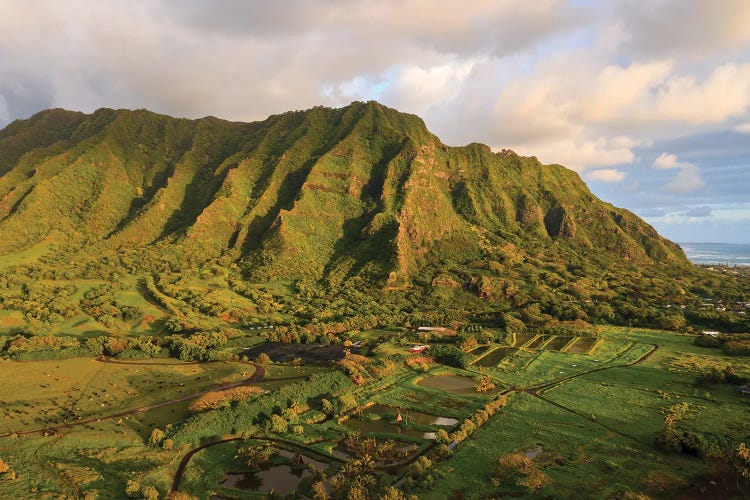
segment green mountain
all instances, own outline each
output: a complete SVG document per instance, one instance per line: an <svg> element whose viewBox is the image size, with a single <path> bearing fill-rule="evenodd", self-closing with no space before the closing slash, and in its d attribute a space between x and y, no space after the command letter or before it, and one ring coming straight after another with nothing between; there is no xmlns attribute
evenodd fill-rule
<svg viewBox="0 0 750 500"><path fill-rule="evenodd" d="M6 254L34 247L52 236L61 246L106 249L153 247L191 263L220 258L243 263L255 279L309 277L339 281L358 273L391 286L408 285L422 269L451 263L464 264L474 261L505 263L539 254L584 253L602 266L616 259L639 266L688 264L682 251L633 214L598 200L574 172L558 165L543 165L533 157L521 157L510 151L495 153L481 143L449 148L428 131L421 119L374 103L355 103L340 109L317 108L271 116L262 122L234 123L210 117L197 120L177 119L144 111L101 109L89 115L55 109L13 123L0 133L0 253Z"/></svg>
<svg viewBox="0 0 750 500"><path fill-rule="evenodd" d="M316 108L285 113L252 123L229 122L210 117L197 120L178 119L145 111L101 109L89 115L55 109L13 123L0 132L0 310L12 316L8 325L31 325L33 332L160 332L146 320L175 315L186 328L210 329L242 324L336 325L333 330L393 325L480 322L488 325L541 328L574 321L682 328L687 321L740 331L746 322L737 315L728 325L698 314L702 297L743 300L747 289L736 277L708 273L688 263L681 249L630 212L597 199L574 171L505 150L495 153L481 143L450 148L429 132L421 119L371 102L356 102L342 109Z"/></svg>

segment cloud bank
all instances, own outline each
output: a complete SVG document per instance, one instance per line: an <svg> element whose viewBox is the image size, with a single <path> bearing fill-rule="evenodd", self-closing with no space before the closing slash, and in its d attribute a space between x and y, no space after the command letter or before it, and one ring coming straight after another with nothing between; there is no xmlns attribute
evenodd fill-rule
<svg viewBox="0 0 750 500"><path fill-rule="evenodd" d="M450 145L481 141L495 148L508 148L577 170L600 192L633 206L644 189L652 189L652 200L672 195L670 203L716 203L726 200L704 161L718 162L707 150L688 155L685 138L750 133L750 2L743 0L662 0L645 9L636 0L612 0L607 2L494 0L427 2L417 0L343 1L141 0L101 2L81 0L0 1L0 125L52 106L91 111L99 107L146 108L177 116L197 117L211 115L233 120L257 120L270 114L322 104L337 106L356 100L376 99L398 109L423 115L429 127ZM660 166L669 159L660 157L666 150L675 157L673 167Z"/></svg>

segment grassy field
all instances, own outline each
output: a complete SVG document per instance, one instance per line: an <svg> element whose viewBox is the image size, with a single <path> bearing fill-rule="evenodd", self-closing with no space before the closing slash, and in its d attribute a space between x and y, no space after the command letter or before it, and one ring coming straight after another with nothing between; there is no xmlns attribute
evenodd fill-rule
<svg viewBox="0 0 750 500"><path fill-rule="evenodd" d="M18 480L0 484L2 494L26 498L84 497L84 492L92 498L123 498L127 480L135 480L144 485L154 486L164 495L169 489L177 464L185 450L173 451L147 445L153 428L166 429L190 416L188 400L138 413L110 419L105 416L189 395L221 384L239 381L252 375L254 368L242 363L213 363L193 364L172 360L147 360L148 365L131 362L105 363L83 357L63 360L24 362L0 361L0 415L2 426L0 434L52 427L66 421L75 423L79 414L85 420L94 417L90 422L72 427L59 427L44 434L37 433L0 438L0 456L18 473ZM269 378L287 379L259 383L265 390L273 391L300 378L329 369L324 367L297 367L273 365L268 367L266 374ZM221 473L224 462L234 463L233 453L214 465L217 474ZM76 413L72 418L64 412L72 408Z"/></svg>
<svg viewBox="0 0 750 500"><path fill-rule="evenodd" d="M438 466L443 476L429 493L436 498L448 498L454 495L463 494L470 498L484 498L504 492L513 496L527 494L524 490L513 486L493 486L488 479L494 475L498 457L511 452L526 452L542 446L543 451L535 460L551 479L550 485L538 493L538 498L607 498L611 495L621 495L628 491L641 491L660 496L654 478L670 478L672 486L684 484L683 476L691 476L706 471L706 465L699 459L665 455L641 443L620 435L581 417L551 405L529 394L522 393L511 396L505 409L464 443L452 457Z"/></svg>
<svg viewBox="0 0 750 500"><path fill-rule="evenodd" d="M253 366L235 363L188 364L175 360L149 360L147 365L130 362L105 363L88 358L72 358L63 360L19 362L0 360L0 434L51 426L102 415L109 415L135 408L174 399L219 385L239 381L252 375ZM169 412L175 411L172 417L180 416L175 408L169 408Z"/></svg>
<svg viewBox="0 0 750 500"><path fill-rule="evenodd" d="M695 387L695 377L713 367L732 365L740 376L750 376L750 359L726 357L721 351L694 346L692 336L637 329L607 328L592 355L522 349L501 360L496 367L471 366L468 371L436 365L426 374L404 367L382 378L348 390L360 406L374 402L462 421L483 406L494 394L459 394L417 383L434 374L452 374L473 377L480 373L490 374L508 394L508 405L459 445L447 460L435 460L429 485L413 490L420 498L484 498L498 496L554 498L620 498L628 492L639 492L654 498L688 498L703 488L721 498L726 479L702 458L665 453L655 445L655 433L663 428L665 411L677 403L687 403L688 415L680 422L685 428L731 442L749 441L750 402L731 386ZM192 364L171 360L107 363L91 359L72 359L37 362L0 361L0 431L7 433L42 428L52 429L47 435L31 434L0 438L0 455L19 475L18 480L1 485L10 496L48 498L98 493L100 498L121 498L128 479L154 487L164 496L188 447L173 451L147 445L153 428L166 429L191 415L186 401L108 420L108 415L179 397L251 376L253 368L245 364L224 362ZM206 499L210 490L236 498L256 498L258 493L226 489L219 486L226 473L243 469L234 458L240 441L210 447L197 453L185 471L182 490ZM293 448L316 455L340 456L339 444L352 430L342 418L321 419L315 402L300 416L303 433L274 435L290 442ZM513 453L534 453L533 462L550 480L535 494L512 482L493 483L498 457ZM272 364L265 367L268 380L257 385L272 392L332 367ZM371 425L365 436L415 443L421 454L431 442L419 433L437 429L411 423L407 433L396 434L385 420L383 429ZM405 350L396 344L383 343L377 353ZM59 424L74 421L80 417L88 422L68 429ZM371 332L363 336L372 341L383 332ZM385 481L397 481L398 475L384 477Z"/></svg>
<svg viewBox="0 0 750 500"><path fill-rule="evenodd" d="M27 265L35 262L50 251L51 247L56 241L59 234L57 231L53 231L48 237L27 249L19 252L0 255L0 268L22 265Z"/></svg>
<svg viewBox="0 0 750 500"><path fill-rule="evenodd" d="M590 356L548 352L514 358L522 367L503 361L500 374L519 383L533 384L601 366L615 367L578 376L541 392L540 397L522 392L510 395L507 407L459 448L453 457L437 466L442 476L429 494L442 498L458 495L477 498L500 494L535 496L518 486L506 484L494 486L488 480L494 475L498 458L506 453L531 451L541 445L543 452L533 460L550 478L550 484L538 492L536 496L564 498L578 496L597 498L619 497L627 492L642 492L654 497L677 496L702 488L721 488L710 483L712 468L701 458L663 453L654 444L655 433L664 427L664 411L678 403L687 403L691 414L681 423L688 429L737 441L750 439L750 403L732 387L720 386L710 389L695 388L695 376L714 366L722 368L731 363L739 375L750 376L750 362L745 358L726 357L720 351L693 346L693 337L648 330L609 328L604 334L605 341L594 355ZM618 367L648 352L655 344L659 347L645 362L630 367Z"/></svg>
<svg viewBox="0 0 750 500"><path fill-rule="evenodd" d="M4 459L18 474L18 480L3 482L0 488L3 498L124 498L125 483L130 479L156 486L160 491L166 491L180 457L179 453L145 445L142 437L127 425L103 421L94 425L57 435L8 438L0 440L0 450Z"/></svg>

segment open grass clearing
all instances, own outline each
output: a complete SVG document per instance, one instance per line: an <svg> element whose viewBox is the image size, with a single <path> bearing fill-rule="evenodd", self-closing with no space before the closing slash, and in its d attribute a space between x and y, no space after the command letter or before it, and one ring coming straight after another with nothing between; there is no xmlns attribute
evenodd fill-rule
<svg viewBox="0 0 750 500"><path fill-rule="evenodd" d="M709 467L700 459L682 456L666 455L650 447L614 433L587 420L527 394L522 393L511 396L506 407L459 447L452 457L436 466L445 474L428 493L433 498L448 498L463 494L467 498L483 498L507 495L525 495L523 490L509 485L493 486L489 480L493 474L498 457L511 452L524 452L542 447L542 452L534 460L538 467L550 477L551 483L537 494L539 498L605 498L631 491L640 491L658 497L664 497L666 489L678 489L688 486L695 475L709 472ZM653 480L657 478L666 478L666 486Z"/></svg>
<svg viewBox="0 0 750 500"><path fill-rule="evenodd" d="M82 491L95 493L100 498L124 498L124 491L128 479L134 479L144 484L156 486L163 495L167 491L181 453L146 446L142 437L125 424L104 421L71 430L61 435L39 436L26 436L0 439L0 448L3 458L19 473L16 481L5 481L0 488L3 498L71 498L82 497Z"/></svg>
<svg viewBox="0 0 750 500"><path fill-rule="evenodd" d="M695 376L714 367L723 368L731 364L740 376L750 376L750 363L743 359L723 355L720 351L694 346L691 337L662 332L634 331L628 335L636 341L651 341L659 345L659 349L642 363L631 367L589 373L544 392L546 398L587 415L611 427L616 428L646 442L652 442L654 433L663 427L663 409L678 403L688 403L695 415L681 424L700 432L716 433L743 439L747 437L746 422L750 420L750 404L731 386L716 386L712 388L699 388L694 385ZM638 355L642 347L649 344L637 343L621 357L629 359Z"/></svg>
<svg viewBox="0 0 750 500"><path fill-rule="evenodd" d="M169 359L148 362L158 364L140 364L133 362L104 363L90 358L71 358L61 360L20 362L0 360L0 433L17 432L41 427L52 426L87 418L114 414L131 409L185 396L223 384L240 381L252 375L254 367L238 363L220 363L191 364Z"/></svg>
<svg viewBox="0 0 750 500"><path fill-rule="evenodd" d="M47 254L58 238L59 233L53 230L45 239L25 250L11 254L7 254L0 256L0 268L32 264L38 261L39 258Z"/></svg>

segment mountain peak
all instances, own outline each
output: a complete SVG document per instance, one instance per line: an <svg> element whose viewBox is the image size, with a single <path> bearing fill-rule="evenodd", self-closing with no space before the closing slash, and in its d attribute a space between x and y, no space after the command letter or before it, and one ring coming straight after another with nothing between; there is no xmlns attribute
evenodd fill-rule
<svg viewBox="0 0 750 500"><path fill-rule="evenodd" d="M683 252L634 215L597 200L575 172L503 150L496 153L482 143L450 148L429 132L421 118L373 102L354 102L342 108L319 107L271 116L262 121L243 123L208 117L196 120L178 119L144 110L115 110L104 107L89 115L52 109L0 131L0 157L4 159L0 179L0 253L31 248L53 235L64 248L85 241L102 249L144 248L167 253L165 242L178 249L182 265L223 257L237 262L251 274L263 278L304 276L340 280L359 273L392 285L411 283L426 268L473 262L506 262L508 243L554 260L583 251L604 262L613 254L625 261L648 266L664 260L685 265Z"/></svg>

